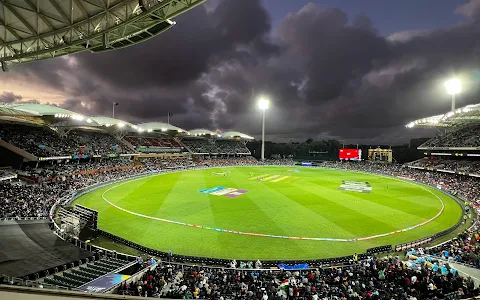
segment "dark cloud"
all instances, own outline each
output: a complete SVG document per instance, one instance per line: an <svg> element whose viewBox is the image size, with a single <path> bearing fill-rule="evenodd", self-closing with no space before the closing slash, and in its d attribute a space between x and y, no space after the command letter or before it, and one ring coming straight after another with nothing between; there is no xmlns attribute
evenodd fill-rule
<svg viewBox="0 0 480 300"><path fill-rule="evenodd" d="M10 92L4 91L3 94L0 95L0 102L7 103L11 103L19 101L23 98L22 97L21 95L17 95L12 92Z"/></svg>
<svg viewBox="0 0 480 300"><path fill-rule="evenodd" d="M113 101L121 103L116 109L116 116L132 122L165 121L168 112L173 113L172 123L186 129L203 128L241 131L253 135L260 135L261 115L255 104L260 95L269 97L272 103L267 113L267 130L272 139L284 140L314 138L335 138L346 141L366 141L382 143L398 143L423 133L405 129L404 125L413 119L445 112L449 109L449 98L443 90L442 81L454 73L461 77L466 86L458 101L460 105L477 102L478 79L475 72L479 63L480 41L474 38L480 31L480 1L471 1L453 11L464 17L464 22L448 28L433 30L415 30L401 31L386 37L380 35L368 15L349 16L339 9L326 8L310 3L298 11L289 13L276 27L272 29L269 14L258 0L216 0L194 9L176 18L177 24L170 30L146 42L121 50L98 54L86 53L13 67L8 79L21 82L32 82L58 91L67 96L60 106L88 115L92 114L111 115ZM10 90L0 96L0 101L17 101L21 99L21 92Z"/></svg>

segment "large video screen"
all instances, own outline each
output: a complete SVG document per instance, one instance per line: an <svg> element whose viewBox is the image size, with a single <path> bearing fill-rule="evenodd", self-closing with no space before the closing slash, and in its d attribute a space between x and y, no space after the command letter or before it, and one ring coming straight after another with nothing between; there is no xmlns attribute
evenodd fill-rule
<svg viewBox="0 0 480 300"><path fill-rule="evenodd" d="M361 160L361 150L359 149L351 149L341 148L339 151L339 159L342 160Z"/></svg>

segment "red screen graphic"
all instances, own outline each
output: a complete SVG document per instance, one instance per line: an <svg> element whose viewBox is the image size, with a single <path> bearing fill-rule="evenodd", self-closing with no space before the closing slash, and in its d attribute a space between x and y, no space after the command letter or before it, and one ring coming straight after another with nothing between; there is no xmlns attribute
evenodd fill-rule
<svg viewBox="0 0 480 300"><path fill-rule="evenodd" d="M347 149L343 148L339 150L339 158L345 160L360 160L361 154L359 153L361 153L359 149Z"/></svg>

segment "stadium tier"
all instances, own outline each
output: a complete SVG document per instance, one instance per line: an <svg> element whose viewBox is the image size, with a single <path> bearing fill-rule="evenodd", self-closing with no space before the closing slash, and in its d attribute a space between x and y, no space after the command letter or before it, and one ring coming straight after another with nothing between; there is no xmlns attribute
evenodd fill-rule
<svg viewBox="0 0 480 300"><path fill-rule="evenodd" d="M160 153L169 152L167 153L181 152L183 149L182 145L173 138L164 137L160 137L138 136L129 135L124 137L124 140L129 143L135 147L136 151L143 153Z"/></svg>
<svg viewBox="0 0 480 300"><path fill-rule="evenodd" d="M190 152L194 154L206 155L213 154L240 155L251 155L250 150L246 146L244 142L240 140L228 140L224 139L204 138L183 138L181 141Z"/></svg>
<svg viewBox="0 0 480 300"><path fill-rule="evenodd" d="M428 117L411 122L405 126L408 128L414 128L418 127L435 128L439 129L439 134L418 147L421 150L466 150L464 151L480 150L480 127L479 123L480 119L480 104L470 105L447 112L445 114Z"/></svg>
<svg viewBox="0 0 480 300"><path fill-rule="evenodd" d="M480 125L476 124L470 124L472 125L467 125L446 133L438 135L425 143L418 148L421 149L442 149L455 148L459 149L464 148L480 148Z"/></svg>
<svg viewBox="0 0 480 300"><path fill-rule="evenodd" d="M45 126L41 126L17 124L4 124L0 125L0 139L16 147L24 150L38 157L50 157L82 154L99 155L103 155L113 153L127 153L127 150L123 150L118 141L113 137L105 133L93 131L72 130L62 137L55 131Z"/></svg>
<svg viewBox="0 0 480 300"><path fill-rule="evenodd" d="M435 156L431 158L424 158L413 162L408 164L409 166L416 167L439 170L449 171L453 172L458 173L472 174L480 177L480 161L474 160L460 159L446 159Z"/></svg>
<svg viewBox="0 0 480 300"><path fill-rule="evenodd" d="M286 271L264 270L250 270L240 271L235 269L213 268L162 263L153 270L145 272L139 280L127 285L121 285L117 292L120 294L161 298L226 299L359 299L436 299L452 299L465 298L478 293L475 288L475 284L471 278L465 278L451 274L448 268L448 276L444 276L439 273L429 274L425 269L417 270L406 268L398 258L382 259L369 258L364 263L338 268L323 268L307 270ZM460 288L461 296L457 298Z"/></svg>

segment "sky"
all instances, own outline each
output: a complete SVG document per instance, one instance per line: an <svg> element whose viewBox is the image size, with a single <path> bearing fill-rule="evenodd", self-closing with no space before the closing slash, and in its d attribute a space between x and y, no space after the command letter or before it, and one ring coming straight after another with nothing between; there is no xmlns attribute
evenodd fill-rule
<svg viewBox="0 0 480 300"><path fill-rule="evenodd" d="M33 100L56 105L87 115L111 115L112 102L119 102L114 114L117 118L136 123L156 121L165 122L170 111L172 124L187 130L202 128L225 131L238 131L257 137L261 135L261 113L255 104L260 97L267 97L272 103L266 115L266 140L279 141L334 138L346 143L387 144L407 143L411 138L433 135L434 131L404 128L412 120L447 112L450 107L450 96L444 91L443 82L453 75L462 79L463 89L457 100L458 107L479 102L478 65L480 56L480 0L407 0L403 1L361 0L210 0L205 3L177 17L177 25L155 38L122 50L93 54L88 52L10 67L10 72L0 74L0 102L10 103Z"/></svg>

